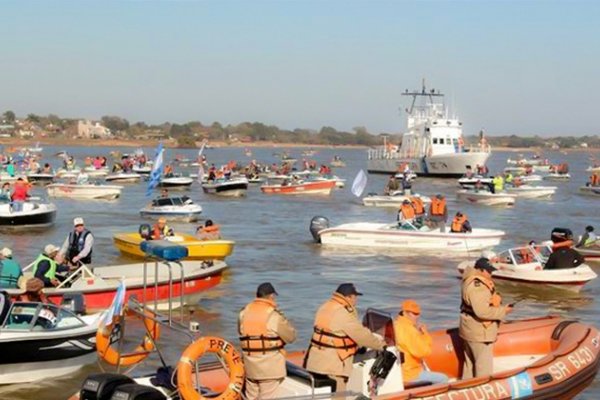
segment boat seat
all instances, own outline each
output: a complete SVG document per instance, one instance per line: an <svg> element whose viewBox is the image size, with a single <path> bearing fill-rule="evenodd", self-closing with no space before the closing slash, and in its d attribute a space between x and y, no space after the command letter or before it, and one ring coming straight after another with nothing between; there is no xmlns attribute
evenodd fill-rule
<svg viewBox="0 0 600 400"><path fill-rule="evenodd" d="M188 256L188 247L178 245L164 240L151 240L149 241L142 241L140 244L140 249L148 256L157 258L168 261L178 261Z"/></svg>
<svg viewBox="0 0 600 400"><path fill-rule="evenodd" d="M336 389L336 382L332 379L325 375L320 374L311 372L302 367L292 363L286 360L286 369L288 377L293 378L302 382L310 386L314 383L314 388L330 387L332 394Z"/></svg>

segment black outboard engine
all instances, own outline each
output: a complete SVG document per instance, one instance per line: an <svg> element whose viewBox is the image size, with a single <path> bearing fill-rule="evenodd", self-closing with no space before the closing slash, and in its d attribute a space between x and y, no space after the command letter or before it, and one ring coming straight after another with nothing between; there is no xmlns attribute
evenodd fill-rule
<svg viewBox="0 0 600 400"><path fill-rule="evenodd" d="M150 225L148 224L141 224L138 231L141 237L146 240L150 240L151 238L152 229Z"/></svg>
<svg viewBox="0 0 600 400"><path fill-rule="evenodd" d="M319 232L323 230L324 229L329 228L329 221L326 217L320 216L316 216L312 218L310 225L310 231L312 235L315 242L320 243L320 237Z"/></svg>
<svg viewBox="0 0 600 400"><path fill-rule="evenodd" d="M110 400L117 387L127 384L130 384L134 382L131 378L121 374L111 373L99 373L95 374L92 374L87 377L82 386L80 392L80 400Z"/></svg>
<svg viewBox="0 0 600 400"><path fill-rule="evenodd" d="M571 230L567 228L563 228L557 227L552 230L551 237L551 239L553 243L561 243L573 239L573 234Z"/></svg>
<svg viewBox="0 0 600 400"><path fill-rule="evenodd" d="M84 295L79 292L75 292L71 293L68 293L64 295L61 302L61 306L69 310L78 315L83 315L86 313L85 300Z"/></svg>
<svg viewBox="0 0 600 400"><path fill-rule="evenodd" d="M152 387L138 384L136 383L131 383L129 384L125 384L117 387L112 396L109 400L166 400L167 398L158 390Z"/></svg>
<svg viewBox="0 0 600 400"><path fill-rule="evenodd" d="M396 361L397 357L393 353L386 350L382 350L384 351L379 352L370 370L370 376L373 378L381 379L385 380Z"/></svg>

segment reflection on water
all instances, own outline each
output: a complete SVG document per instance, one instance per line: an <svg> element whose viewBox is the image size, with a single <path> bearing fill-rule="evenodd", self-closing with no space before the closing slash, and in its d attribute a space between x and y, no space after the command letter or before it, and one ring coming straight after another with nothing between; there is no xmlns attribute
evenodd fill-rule
<svg viewBox="0 0 600 400"><path fill-rule="evenodd" d="M347 181L347 188L335 191L331 197L283 197L262 195L257 186L251 187L245 199L228 199L205 196L196 182L186 193L203 207L203 216L220 224L224 235L236 241L235 253L227 261L231 267L221 285L203 294L199 302L190 309L193 318L201 323L202 333L222 336L235 341L237 334L237 313L254 296L257 285L270 280L280 294L278 301L282 309L298 328L299 338L290 350L307 348L315 311L340 282L353 281L365 296L360 297L359 308L362 312L368 307L377 307L396 313L401 302L407 298L414 298L422 304L424 321L431 327L449 328L457 325L460 289L455 266L467 255L448 253L435 257L429 254L322 248L314 243L308 229L311 218L316 215L325 215L333 225L355 221L393 222L397 216L394 209L364 207L348 190L359 168L366 168L365 150L321 149L314 157L318 164L329 162L336 153L347 161L348 167L333 171ZM520 200L510 209L482 207L455 201L456 182L452 180L418 178L413 190L428 195L443 193L448 197L448 206L451 213L460 209L467 214L475 227L498 228L508 233L501 247L524 244L533 239L546 240L555 226L569 227L578 233L597 216L598 199L576 195L577 188L587 180L587 158L581 153L568 154L546 153L549 160L570 162L572 182L542 182L547 186L558 186L557 194L550 200ZM32 261L46 243L61 244L70 229L74 216L84 216L88 228L95 234L94 265L133 262L118 253L111 243L115 232L136 231L142 221L138 210L151 199L145 196L145 183L124 186L121 199L110 202L90 202L55 199L59 210L55 227L42 232L0 233L0 245L12 247L16 257L24 266ZM596 279L579 294L552 289L547 290L502 286L502 293L508 302L520 300L512 317L518 318L557 314L599 324L597 299L600 292L600 283ZM18 385L0 388L0 398L21 399L63 399L78 388L85 376L99 367L92 365L72 376L38 384ZM162 347L169 361L175 364L187 341L163 329ZM243 149L216 149L207 151L209 162L224 163L232 159L244 161ZM366 192L381 192L388 177L381 175L370 175ZM109 154L110 148L72 148L72 152L81 159L84 155ZM506 159L515 153L494 153L490 167L493 172L500 171ZM253 158L271 164L273 148L253 149ZM195 231L196 224L172 223L176 231L191 233ZM579 398L600 398L600 386L596 384ZM153 359L138 371L148 371L159 362ZM196 151L177 150L178 154L194 158ZM45 154L54 154L63 148L49 148ZM300 150L292 150L291 154L301 159ZM168 149L166 158L172 158L176 152ZM133 149L119 149L126 153Z"/></svg>

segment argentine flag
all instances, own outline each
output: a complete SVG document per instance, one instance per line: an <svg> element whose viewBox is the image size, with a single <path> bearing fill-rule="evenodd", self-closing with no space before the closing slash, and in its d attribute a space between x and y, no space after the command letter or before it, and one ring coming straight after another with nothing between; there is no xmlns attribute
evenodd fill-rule
<svg viewBox="0 0 600 400"><path fill-rule="evenodd" d="M123 308L125 297L126 290L125 281L121 280L118 287L114 298L112 303L110 307L107 311L104 317L104 326L109 326L113 321L113 317L121 315Z"/></svg>
<svg viewBox="0 0 600 400"><path fill-rule="evenodd" d="M154 161L153 168L151 172L146 194L146 196L151 196L153 190L159 183L161 177L163 166L163 153L164 151L163 146L161 141L157 148L156 153L156 157Z"/></svg>

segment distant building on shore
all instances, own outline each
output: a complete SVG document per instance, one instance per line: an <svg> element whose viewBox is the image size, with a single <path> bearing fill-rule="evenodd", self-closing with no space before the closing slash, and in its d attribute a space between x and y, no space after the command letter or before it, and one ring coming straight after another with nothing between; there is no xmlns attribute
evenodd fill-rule
<svg viewBox="0 0 600 400"><path fill-rule="evenodd" d="M102 125L98 122L93 122L89 120L79 120L77 127L77 136L81 138L99 138L104 139L113 137L111 130Z"/></svg>

